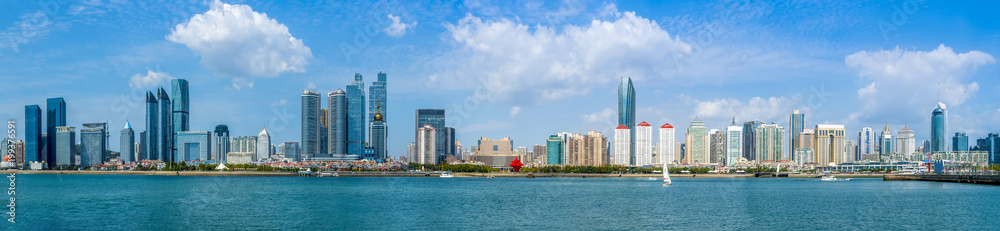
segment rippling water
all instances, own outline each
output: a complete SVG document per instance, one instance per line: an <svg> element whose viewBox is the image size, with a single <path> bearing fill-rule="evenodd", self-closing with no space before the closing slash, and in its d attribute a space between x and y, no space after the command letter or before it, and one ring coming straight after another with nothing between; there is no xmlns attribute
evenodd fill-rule
<svg viewBox="0 0 1000 231"><path fill-rule="evenodd" d="M165 230L291 229L296 230L500 230L519 229L542 230L647 230L678 229L799 230L964 229L991 230L1000 229L1000 186L926 182L885 182L880 179L858 179L841 182L823 182L816 179L792 179L788 178L746 179L675 178L673 186L663 187L660 181L618 178L449 178L360 178L130 176L94 175L25 175L17 175L17 225L4 222L4 229L29 230Z"/></svg>

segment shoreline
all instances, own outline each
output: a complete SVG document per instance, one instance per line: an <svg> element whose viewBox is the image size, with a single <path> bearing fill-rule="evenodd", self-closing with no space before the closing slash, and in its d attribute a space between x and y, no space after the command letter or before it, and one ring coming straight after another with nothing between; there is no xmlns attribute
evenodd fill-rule
<svg viewBox="0 0 1000 231"><path fill-rule="evenodd" d="M252 176L259 177L263 176L278 177L309 177L293 172L234 171L83 171L61 170L2 170L1 174L59 174L82 175L144 175L167 176ZM530 174L536 177L597 178L660 178L663 174L611 174L589 173L515 173L503 172L501 173L452 173L457 177L489 177L527 178ZM340 177L439 177L441 173L385 172L337 172ZM777 178L775 177L756 177L752 174L677 174L670 177L675 178ZM839 178L884 178L887 174L835 174ZM776 177L779 178L816 178L820 174L789 174L788 177Z"/></svg>

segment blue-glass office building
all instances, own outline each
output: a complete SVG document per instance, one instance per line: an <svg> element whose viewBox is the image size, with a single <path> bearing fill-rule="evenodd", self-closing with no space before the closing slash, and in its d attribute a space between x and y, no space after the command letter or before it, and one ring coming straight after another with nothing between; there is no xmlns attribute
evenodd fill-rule
<svg viewBox="0 0 1000 231"><path fill-rule="evenodd" d="M136 153L135 138L135 134L129 122L127 120L124 126L120 133L120 159L127 163L130 162L135 161L134 157Z"/></svg>
<svg viewBox="0 0 1000 231"><path fill-rule="evenodd" d="M159 109L158 102L155 96L152 92L147 92L146 103L146 113L145 122L146 130L142 136L143 141L141 146L144 148L143 153L139 160L160 160L159 151L160 147L159 145L160 134L159 129L160 125L159 120Z"/></svg>
<svg viewBox="0 0 1000 231"><path fill-rule="evenodd" d="M320 144L319 146L320 137L319 133L321 128L320 120L321 98L319 93L306 90L301 96L302 105L301 106L301 132L302 154L309 156L312 156L318 154L322 154L322 150L319 150Z"/></svg>
<svg viewBox="0 0 1000 231"><path fill-rule="evenodd" d="M931 152L949 151L948 147L947 138L947 122L947 112L946 105L941 102L938 102L937 107L932 111L931 124Z"/></svg>
<svg viewBox="0 0 1000 231"><path fill-rule="evenodd" d="M108 159L105 155L106 150L108 150L107 133L107 123L84 123L82 128L80 130L80 154L81 160L80 162L82 167L87 167L101 164Z"/></svg>
<svg viewBox="0 0 1000 231"><path fill-rule="evenodd" d="M969 151L969 140L965 132L956 132L955 135L952 140L952 151Z"/></svg>
<svg viewBox="0 0 1000 231"><path fill-rule="evenodd" d="M551 165L560 165L565 164L561 161L564 159L562 155L565 149L565 145L564 141L561 137L556 135L552 135L547 139L546 144L546 164Z"/></svg>
<svg viewBox="0 0 1000 231"><path fill-rule="evenodd" d="M182 131L177 133L176 139L177 155L175 158L178 162L183 161L194 161L198 160L205 161L209 159L209 155L211 152L211 132L205 131Z"/></svg>
<svg viewBox="0 0 1000 231"><path fill-rule="evenodd" d="M635 91L630 77L622 78L618 91L618 125L625 125L631 128L635 126ZM636 161L635 152L635 129L630 129L629 160L630 165L635 165Z"/></svg>
<svg viewBox="0 0 1000 231"><path fill-rule="evenodd" d="M159 160L166 162L174 162L179 161L174 159L175 154L174 143L174 138L175 134L173 130L173 122L172 115L173 115L170 97L164 89L160 87L158 95L160 131L158 143L159 145Z"/></svg>
<svg viewBox="0 0 1000 231"><path fill-rule="evenodd" d="M325 153L332 154L347 154L348 114L348 101L346 96L346 92L341 89L336 89L338 90L328 93L328 114L327 118L328 130L328 149Z"/></svg>
<svg viewBox="0 0 1000 231"><path fill-rule="evenodd" d="M189 131L190 129L189 112L190 108L189 95L189 84L187 80L183 79L171 79L172 91L172 114L173 125L172 127L174 132Z"/></svg>
<svg viewBox="0 0 1000 231"><path fill-rule="evenodd" d="M61 98L51 98L47 99L47 107L46 114L47 142L48 147L46 148L47 152L48 167L56 167L56 161L51 161L56 159L56 150L54 146L56 142L56 127L66 126L66 103L64 99L60 97Z"/></svg>
<svg viewBox="0 0 1000 231"><path fill-rule="evenodd" d="M445 110L441 109L416 109L415 130L415 140L419 140L419 128L423 127L424 124L430 124L437 132L435 132L435 149L436 157L439 162L443 162L445 158L446 142L444 129L446 120L445 114Z"/></svg>
<svg viewBox="0 0 1000 231"><path fill-rule="evenodd" d="M347 85L346 90L348 105L348 128L347 153L350 155L356 155L363 156L364 148L366 147L365 142L366 138L365 134L366 126L368 125L365 113L365 97L366 97L363 78L361 74L356 73L354 81Z"/></svg>
<svg viewBox="0 0 1000 231"><path fill-rule="evenodd" d="M25 134L24 163L27 168L31 162L35 162L46 161L47 154L41 153L43 149L42 133L42 123L41 110L38 105L27 105L25 108Z"/></svg>

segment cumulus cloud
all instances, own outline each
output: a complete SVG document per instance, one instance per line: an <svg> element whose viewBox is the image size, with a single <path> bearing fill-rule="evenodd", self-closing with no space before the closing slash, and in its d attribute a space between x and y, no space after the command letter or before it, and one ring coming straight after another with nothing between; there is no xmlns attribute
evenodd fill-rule
<svg viewBox="0 0 1000 231"><path fill-rule="evenodd" d="M856 71L863 81L870 83L858 90L858 97L863 107L850 117L878 121L883 119L904 116L912 119L922 117L932 109L938 99L950 106L959 106L969 99L981 88L977 82L967 80L982 66L995 63L994 56L980 51L971 51L964 53L957 53L943 44L931 51L904 50L897 47L891 50L860 51L847 56L845 60L847 66Z"/></svg>
<svg viewBox="0 0 1000 231"><path fill-rule="evenodd" d="M186 22L176 25L165 39L182 44L201 54L201 64L215 73L231 77L273 77L285 72L305 72L306 60L312 57L311 51L301 40L292 36L286 26L262 13L254 11L249 6L241 4L232 5L216 1L212 2L209 11L195 15Z"/></svg>
<svg viewBox="0 0 1000 231"><path fill-rule="evenodd" d="M252 89L255 83L253 81L245 79L246 78L234 78L232 81L232 86L231 84L232 89L238 90L245 89Z"/></svg>
<svg viewBox="0 0 1000 231"><path fill-rule="evenodd" d="M615 123L617 120L617 112L610 108L606 108L600 111L594 113L588 114L583 115L584 122L591 123Z"/></svg>
<svg viewBox="0 0 1000 231"><path fill-rule="evenodd" d="M799 107L802 101L800 95L796 95L791 97L773 97L767 98L755 97L745 102L734 98L716 99L709 101L701 101L695 100L695 115L706 121L710 120L717 121L729 121L735 116L738 121L743 121L756 120L764 122L780 122L788 120L785 117L794 110L799 110L807 114L809 109L804 107Z"/></svg>
<svg viewBox="0 0 1000 231"><path fill-rule="evenodd" d="M490 101L522 100L542 102L589 94L593 87L605 87L616 82L621 76L630 76L638 81L669 71L670 63L691 52L691 46L674 37L655 22L638 16L633 12L625 12L612 21L594 20L584 26L566 25L561 30L541 25L533 27L508 19L486 20L469 14L454 24L446 25L447 34L457 47L451 52L446 52L437 61L440 71L432 74L427 86L440 86L472 89L489 82L491 92Z"/></svg>
<svg viewBox="0 0 1000 231"><path fill-rule="evenodd" d="M129 84L130 88L143 89L148 89L165 86L167 85L167 82L175 78L164 72L157 72L150 70L144 75L137 73L131 77Z"/></svg>
<svg viewBox="0 0 1000 231"><path fill-rule="evenodd" d="M45 36L49 33L52 27L52 23L44 11L35 11L37 12L28 13L20 16L20 20L14 23L14 26L12 26L3 31L0 31L0 50L8 48L12 49L15 52L19 52L19 46L28 43Z"/></svg>
<svg viewBox="0 0 1000 231"><path fill-rule="evenodd" d="M522 109L518 106L515 106L511 108L510 115L512 118L519 114L519 113L521 110Z"/></svg>
<svg viewBox="0 0 1000 231"><path fill-rule="evenodd" d="M390 14L386 16L392 21L390 25L383 30L389 35L395 37L401 37L405 35L408 29L412 31L413 28L417 25L416 21L408 24L406 23L402 23L400 17Z"/></svg>

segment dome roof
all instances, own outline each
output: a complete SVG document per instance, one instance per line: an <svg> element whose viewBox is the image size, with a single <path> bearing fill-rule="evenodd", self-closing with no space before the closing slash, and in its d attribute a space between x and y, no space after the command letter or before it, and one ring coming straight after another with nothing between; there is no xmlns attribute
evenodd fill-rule
<svg viewBox="0 0 1000 231"><path fill-rule="evenodd" d="M627 126L623 124L619 125L616 129L629 129L628 126Z"/></svg>
<svg viewBox="0 0 1000 231"><path fill-rule="evenodd" d="M636 126L650 127L648 126L650 126L647 122L644 121L640 123Z"/></svg>
<svg viewBox="0 0 1000 231"><path fill-rule="evenodd" d="M668 123L665 123L665 124L660 127L662 128L674 128L673 126Z"/></svg>

